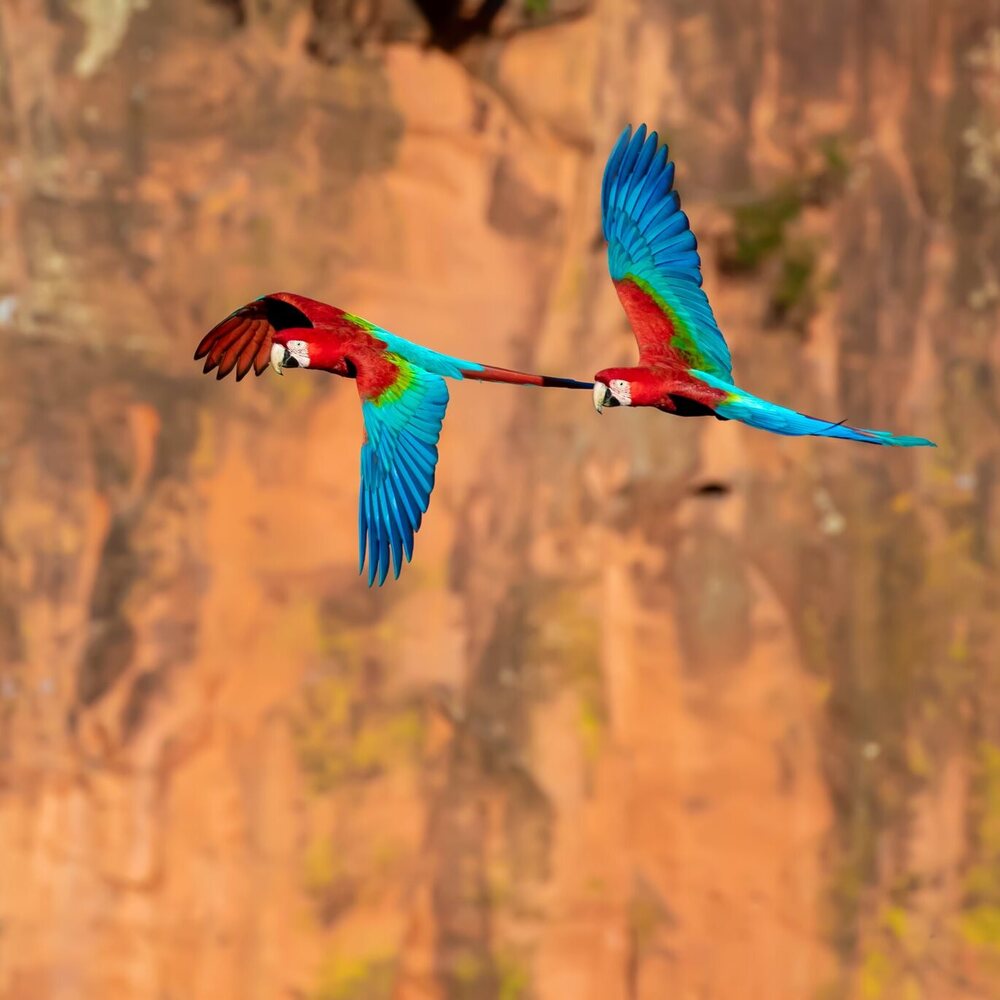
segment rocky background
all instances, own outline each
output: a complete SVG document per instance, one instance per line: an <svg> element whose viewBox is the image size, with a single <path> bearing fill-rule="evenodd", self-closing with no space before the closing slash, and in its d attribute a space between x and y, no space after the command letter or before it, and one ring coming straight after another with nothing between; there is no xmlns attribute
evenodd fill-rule
<svg viewBox="0 0 1000 1000"><path fill-rule="evenodd" d="M312 1000L976 1000L1000 995L1000 12L997 0L422 0L0 0L0 828L0 997ZM633 357L634 346L606 274L597 203L603 160L624 123L644 119L669 139L705 263L706 284L745 386L814 413L936 438L938 451L897 452L818 440L783 440L733 425L614 410L598 420L586 395L468 384L453 387L436 492L411 565L398 582L369 592L355 573L355 513L360 417L351 383L302 373L216 384L190 360L201 332L239 303L287 288L335 302L425 344L486 362L582 377Z"/></svg>

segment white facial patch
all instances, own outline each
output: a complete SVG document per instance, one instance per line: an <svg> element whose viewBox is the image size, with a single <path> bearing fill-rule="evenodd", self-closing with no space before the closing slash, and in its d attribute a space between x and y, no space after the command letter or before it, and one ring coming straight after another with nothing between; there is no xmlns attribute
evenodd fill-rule
<svg viewBox="0 0 1000 1000"><path fill-rule="evenodd" d="M628 381L621 379L612 379L608 385L608 387L614 399L622 406L631 406L631 386Z"/></svg>
<svg viewBox="0 0 1000 1000"><path fill-rule="evenodd" d="M289 340L286 345L289 353L301 368L309 368L309 358L308 345L305 341L299 340Z"/></svg>

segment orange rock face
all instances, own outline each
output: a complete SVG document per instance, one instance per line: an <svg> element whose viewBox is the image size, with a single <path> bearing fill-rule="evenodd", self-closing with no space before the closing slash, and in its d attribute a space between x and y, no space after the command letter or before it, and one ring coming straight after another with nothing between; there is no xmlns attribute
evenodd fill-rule
<svg viewBox="0 0 1000 1000"><path fill-rule="evenodd" d="M428 24L415 5L286 0L82 0L0 3L0 692L0 997L372 1000L971 999L1000 995L1000 481L998 292L1000 249L1000 25L993 2L864 4L693 2L512 3L477 20L476 3ZM603 159L624 123L646 120L670 140L713 302L745 386L800 409L935 438L942 447L920 454L769 436L738 426L617 410L597 420L586 395L468 384L453 387L433 504L402 579L370 592L356 574L356 493L361 424L352 384L303 371L236 384L203 378L189 356L208 325L257 294L284 288L332 301L426 345L494 364L580 377L633 358L633 345L605 268L597 205Z"/></svg>

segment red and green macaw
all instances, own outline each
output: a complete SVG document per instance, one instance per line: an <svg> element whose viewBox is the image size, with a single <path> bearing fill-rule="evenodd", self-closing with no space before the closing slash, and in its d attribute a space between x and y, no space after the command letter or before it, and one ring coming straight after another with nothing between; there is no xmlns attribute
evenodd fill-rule
<svg viewBox="0 0 1000 1000"><path fill-rule="evenodd" d="M622 133L607 162L602 183L602 219L611 276L639 346L639 366L605 369L595 374L594 405L598 412L609 406L650 406L680 416L714 416L785 435L816 435L893 446L933 446L933 442L919 437L897 436L887 431L862 429L810 417L752 395L733 383L730 353L704 292L696 241L673 185L675 166L668 159L668 149L642 124L633 136L631 125Z"/></svg>
<svg viewBox="0 0 1000 1000"><path fill-rule="evenodd" d="M414 540L433 489L440 431L449 397L446 378L591 390L592 383L512 371L451 357L413 343L338 308L300 295L279 292L264 296L236 310L205 335L194 354L195 361L206 357L204 372L216 370L220 380L235 369L237 382L252 370L259 376L270 366L280 375L287 367L316 369L354 379L361 399L365 436L361 451L361 481L359 503L359 547L362 572L367 558L369 583L383 583L391 565L397 578L404 558L411 560Z"/></svg>

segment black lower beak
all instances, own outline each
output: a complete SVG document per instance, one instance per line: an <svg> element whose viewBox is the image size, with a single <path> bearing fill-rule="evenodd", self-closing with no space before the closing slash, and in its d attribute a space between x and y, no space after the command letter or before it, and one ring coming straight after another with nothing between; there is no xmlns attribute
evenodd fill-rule
<svg viewBox="0 0 1000 1000"><path fill-rule="evenodd" d="M282 362L282 367L287 368L298 368L299 364L286 346Z"/></svg>
<svg viewBox="0 0 1000 1000"><path fill-rule="evenodd" d="M600 414L603 408L617 406L618 402L613 396L608 386L596 381L593 388L593 397L595 410Z"/></svg>

